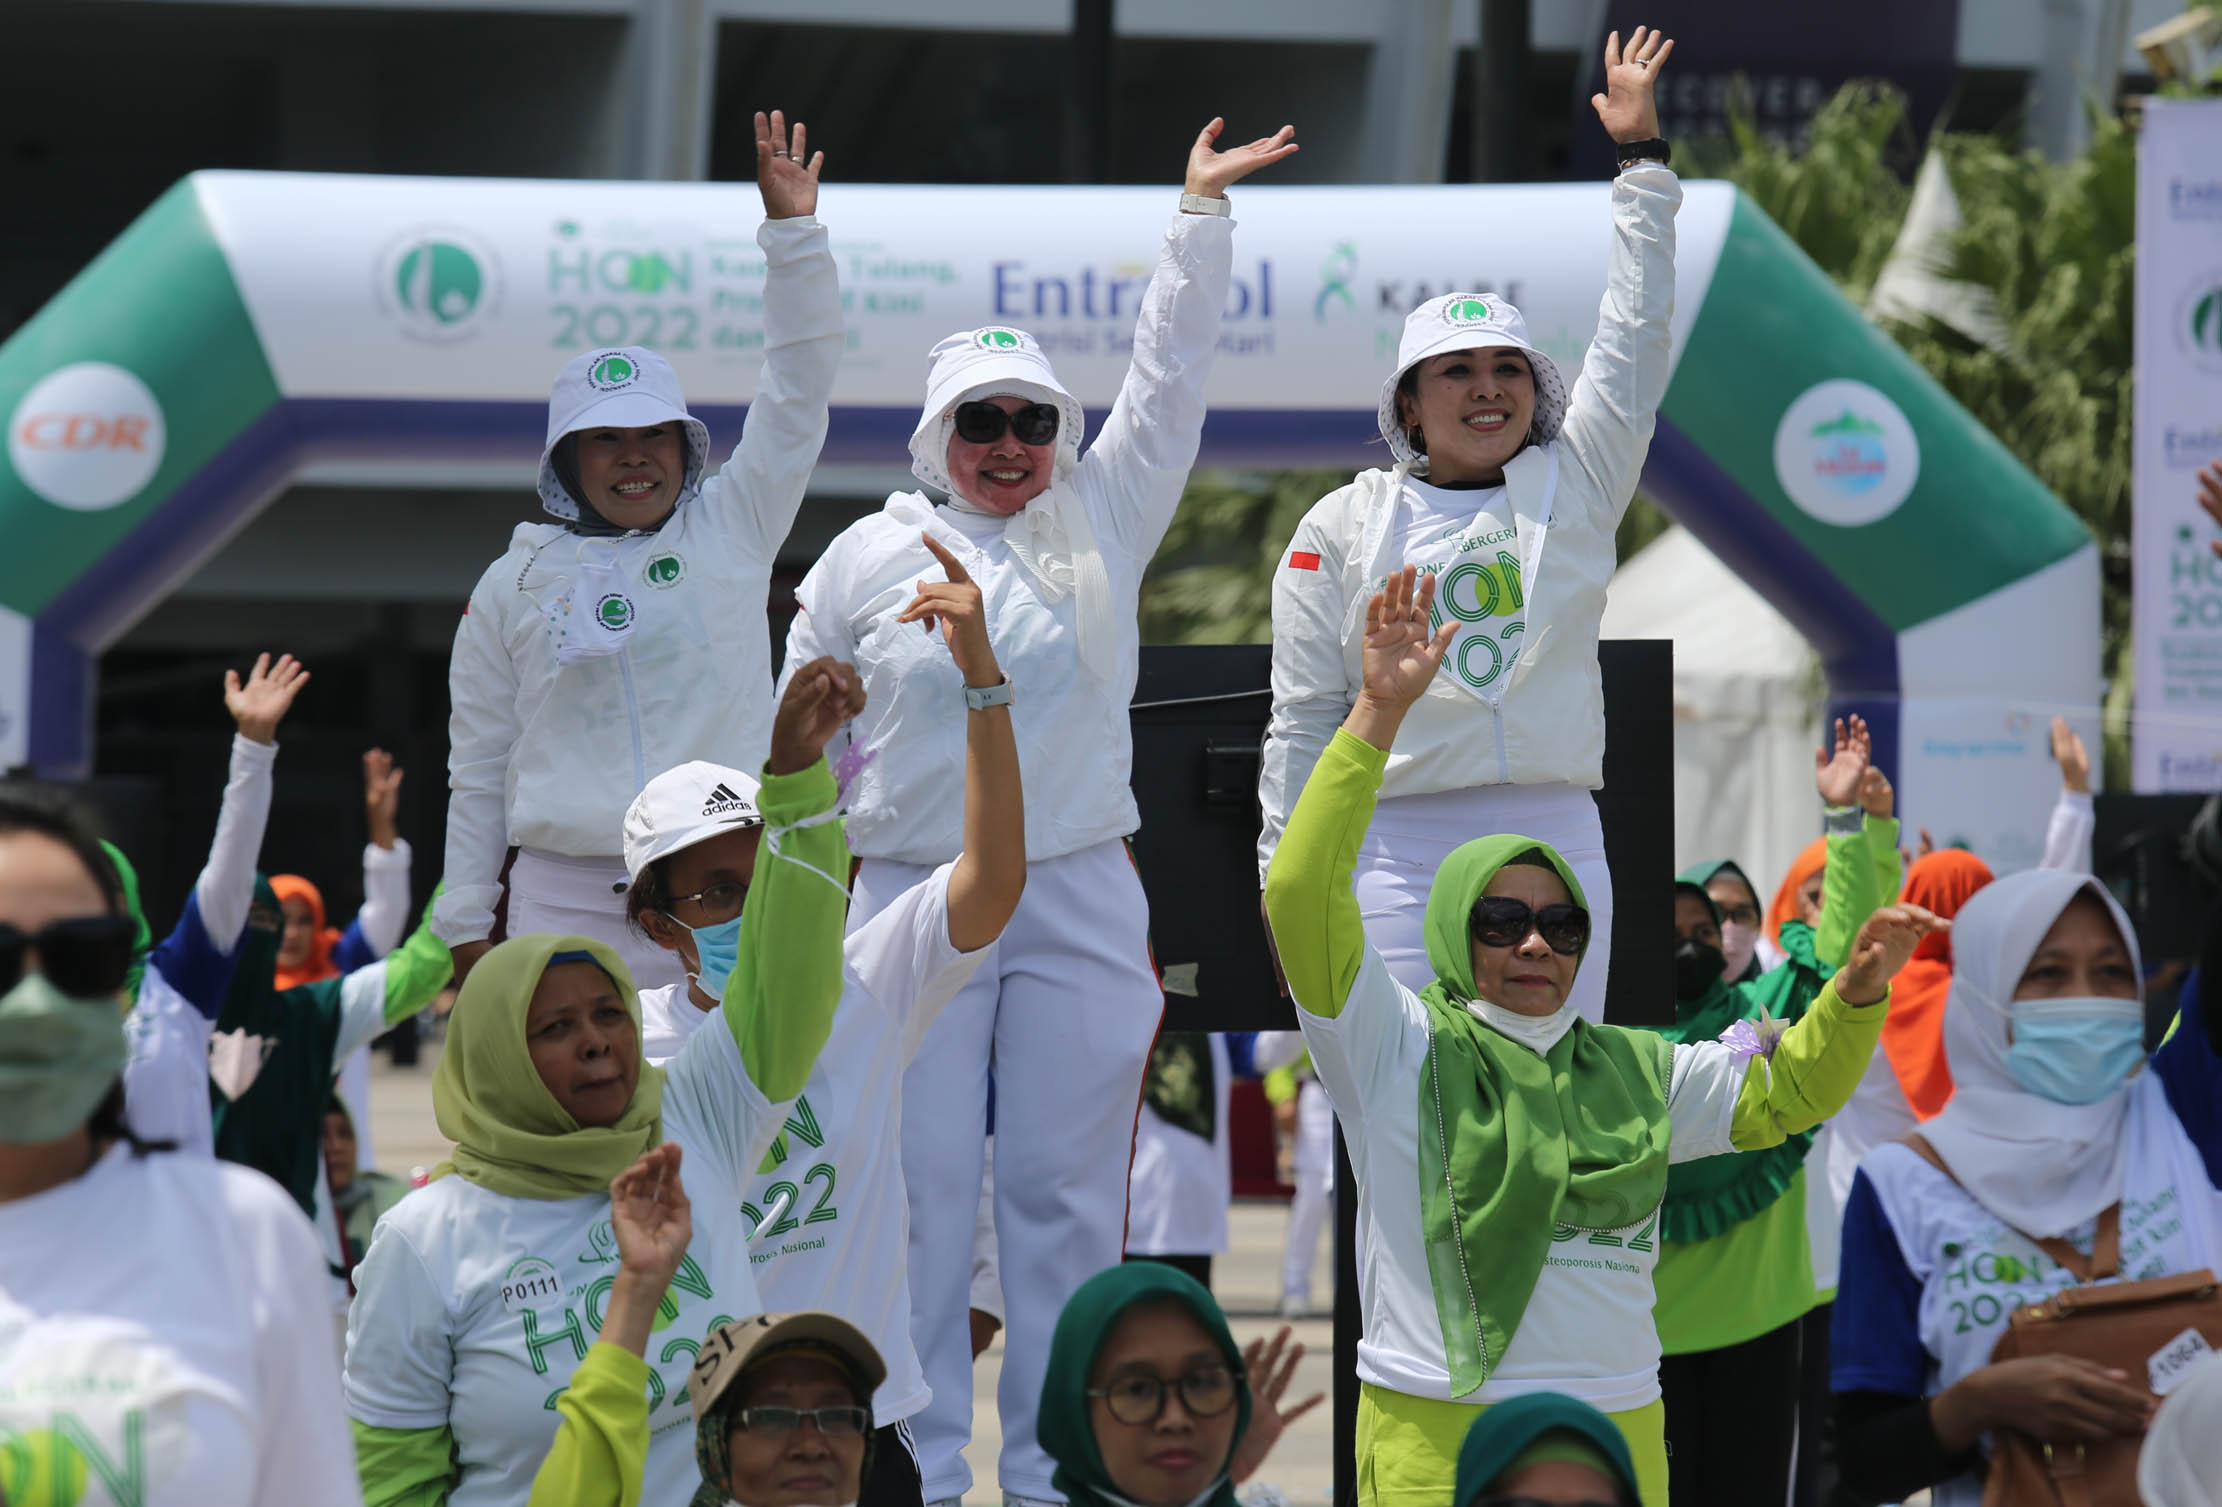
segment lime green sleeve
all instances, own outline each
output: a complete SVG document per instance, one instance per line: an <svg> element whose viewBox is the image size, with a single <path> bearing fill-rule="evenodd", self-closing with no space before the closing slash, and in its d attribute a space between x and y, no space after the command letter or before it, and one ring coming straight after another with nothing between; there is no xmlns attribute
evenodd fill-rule
<svg viewBox="0 0 2222 1507"><path fill-rule="evenodd" d="M1261 1082L1264 1095L1269 1103L1277 1105L1297 1098L1298 1088L1294 1067L1284 1067L1264 1074Z"/></svg>
<svg viewBox="0 0 2222 1507"><path fill-rule="evenodd" d="M764 774L757 802L766 825L744 911L738 962L725 988L722 1010L751 1080L773 1104L798 1097L827 1039L843 989L845 935L851 858L840 819L798 827L794 824L833 810L839 794L829 766L822 757L809 768L789 775Z"/></svg>
<svg viewBox="0 0 2222 1507"><path fill-rule="evenodd" d="M1779 1144L1789 1135L1811 1129L1840 1110L1856 1088L1877 1045L1890 999L1855 1008L1840 999L1832 980L1819 993L1808 1012L1785 1032L1770 1060L1757 1057L1750 1059L1732 1118L1731 1142L1739 1150L1755 1150Z"/></svg>
<svg viewBox="0 0 2222 1507"><path fill-rule="evenodd" d="M1265 887L1266 912L1293 1000L1310 1014L1332 1018L1340 1015L1364 956L1366 941L1352 880L1359 845L1371 821L1388 754L1339 728L1319 757L1295 805L1269 867Z"/></svg>
<svg viewBox="0 0 2222 1507"><path fill-rule="evenodd" d="M561 1421L553 1443L535 1477L526 1507L639 1507L649 1441L647 1393L650 1371L644 1359L617 1345L597 1341L574 1372L569 1385L556 1402Z"/></svg>
<svg viewBox="0 0 2222 1507"><path fill-rule="evenodd" d="M389 1026L414 1015L432 1002L453 974L453 957L448 947L431 933L432 909L444 892L444 881L435 888L423 912L418 928L396 949L384 959L384 1017Z"/></svg>
<svg viewBox="0 0 2222 1507"><path fill-rule="evenodd" d="M460 1473L455 1463L452 1430L446 1426L417 1429L382 1429L349 1419L365 1507L443 1507Z"/></svg>
<svg viewBox="0 0 2222 1507"><path fill-rule="evenodd" d="M1897 903L1903 883L1904 855L1901 847L1902 829L1898 819L1866 816L1862 824L1874 870L1878 907Z"/></svg>
<svg viewBox="0 0 2222 1507"><path fill-rule="evenodd" d="M1841 966L1860 927L1880 902L1876 888L1876 871L1855 813L1829 812L1826 834L1827 850L1820 910L1815 929L1814 950L1824 972Z"/></svg>

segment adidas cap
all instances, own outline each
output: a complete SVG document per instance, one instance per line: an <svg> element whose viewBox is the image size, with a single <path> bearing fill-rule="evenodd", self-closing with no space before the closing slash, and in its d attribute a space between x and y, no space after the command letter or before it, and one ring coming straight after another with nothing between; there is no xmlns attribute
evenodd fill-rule
<svg viewBox="0 0 2222 1507"><path fill-rule="evenodd" d="M759 781L737 770L703 761L689 761L652 779L628 807L623 823L622 848L629 881L634 881L655 860L724 832L764 825L757 804Z"/></svg>

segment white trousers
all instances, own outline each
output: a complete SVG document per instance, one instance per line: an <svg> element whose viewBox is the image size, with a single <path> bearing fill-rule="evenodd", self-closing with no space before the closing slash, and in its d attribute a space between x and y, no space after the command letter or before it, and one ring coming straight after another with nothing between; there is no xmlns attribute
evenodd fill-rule
<svg viewBox="0 0 2222 1507"><path fill-rule="evenodd" d="M1516 832L1550 845L1563 857L1582 885L1592 921L1592 941L1568 997L1583 1019L1602 1022L1609 961L1613 902L1600 819L1592 792L1571 785L1500 785L1383 799L1360 846L1353 882L1367 936L1395 979L1417 993L1433 981L1436 972L1427 961L1423 924L1429 891L1442 860L1464 842L1483 836Z"/></svg>
<svg viewBox="0 0 2222 1507"><path fill-rule="evenodd" d="M1147 902L1123 843L1114 841L1030 865L1024 897L992 953L930 1028L906 1075L903 1093L903 1157L910 1216L909 1264L913 1339L933 1400L911 1419L927 1502L965 1495L972 1481L961 1454L970 1439L973 1388L968 1313L982 1172L990 1059L996 1084L994 1221L1006 1322L998 1399L1002 1438L998 1475L1003 1491L1054 1501L1053 1463L1035 1441L1035 1417L1052 1331L1065 1302L1085 1279L1122 1260L1128 1181L1143 1072L1164 1003L1147 949ZM853 885L852 930L930 872L926 867L867 859Z"/></svg>
<svg viewBox="0 0 2222 1507"><path fill-rule="evenodd" d="M1282 1298L1309 1305L1312 1273L1321 1234L1335 1205L1334 1114L1324 1088L1315 1079L1305 1078L1299 1086L1292 1172L1295 1190L1291 1205L1282 1278Z"/></svg>
<svg viewBox="0 0 2222 1507"><path fill-rule="evenodd" d="M508 874L507 936L545 933L578 935L609 944L623 958L640 990L685 983L684 966L679 957L632 930L625 918L627 877L623 862L613 859L581 859L520 848Z"/></svg>

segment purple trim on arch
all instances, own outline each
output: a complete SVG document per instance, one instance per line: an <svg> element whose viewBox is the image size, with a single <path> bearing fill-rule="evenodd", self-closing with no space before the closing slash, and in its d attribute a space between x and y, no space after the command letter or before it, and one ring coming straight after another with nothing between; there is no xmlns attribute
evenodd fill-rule
<svg viewBox="0 0 2222 1507"><path fill-rule="evenodd" d="M91 774L94 659L35 620L32 626L28 731L25 758L37 777L47 779L77 779Z"/></svg>

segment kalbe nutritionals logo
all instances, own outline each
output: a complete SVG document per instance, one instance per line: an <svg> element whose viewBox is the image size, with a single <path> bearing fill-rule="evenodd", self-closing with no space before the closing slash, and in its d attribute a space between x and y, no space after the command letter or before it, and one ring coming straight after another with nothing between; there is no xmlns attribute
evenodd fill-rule
<svg viewBox="0 0 2222 1507"><path fill-rule="evenodd" d="M2175 327L2179 346L2192 362L2209 373L2222 375L2222 268L2204 274L2188 285L2177 301Z"/></svg>
<svg viewBox="0 0 2222 1507"><path fill-rule="evenodd" d="M1778 481L1792 502L1812 518L1840 527L1863 526L1889 516L1910 494L1919 473L1919 446L1910 424L1893 400L1868 384L1848 379L1833 379L1815 385L1788 407L1778 424L1773 448Z"/></svg>
<svg viewBox="0 0 2222 1507"><path fill-rule="evenodd" d="M973 342L980 348L991 351L1013 351L1021 348L1025 338L1021 332L1001 327L989 327L976 331Z"/></svg>
<svg viewBox="0 0 2222 1507"><path fill-rule="evenodd" d="M587 383L597 391L610 392L622 390L632 385L640 379L641 369L637 360L623 351L609 351L596 356L589 364L586 376Z"/></svg>
<svg viewBox="0 0 2222 1507"><path fill-rule="evenodd" d="M1446 305L1441 316L1444 323L1457 326L1484 324L1495 318L1496 311L1487 298L1479 295L1467 295L1452 298Z"/></svg>
<svg viewBox="0 0 2222 1507"><path fill-rule="evenodd" d="M499 304L499 263L484 242L469 232L447 226L418 226L406 232L389 245L379 261L376 277L378 303L407 336L443 344L467 338L481 329Z"/></svg>

